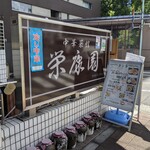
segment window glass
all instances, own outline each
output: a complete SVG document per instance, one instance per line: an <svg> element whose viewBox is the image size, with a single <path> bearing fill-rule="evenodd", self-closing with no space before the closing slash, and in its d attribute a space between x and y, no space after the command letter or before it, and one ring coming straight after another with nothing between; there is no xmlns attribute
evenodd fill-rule
<svg viewBox="0 0 150 150"><path fill-rule="evenodd" d="M28 13L32 13L32 10L31 5L25 4L26 3L21 3L16 1L12 1L12 10L17 11Z"/></svg>

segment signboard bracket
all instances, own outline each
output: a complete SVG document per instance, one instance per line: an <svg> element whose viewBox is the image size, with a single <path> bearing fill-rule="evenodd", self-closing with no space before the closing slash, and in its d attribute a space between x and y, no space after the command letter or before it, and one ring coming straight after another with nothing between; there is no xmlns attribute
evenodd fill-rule
<svg viewBox="0 0 150 150"><path fill-rule="evenodd" d="M36 115L36 108L33 108L29 110L29 117L37 116Z"/></svg>

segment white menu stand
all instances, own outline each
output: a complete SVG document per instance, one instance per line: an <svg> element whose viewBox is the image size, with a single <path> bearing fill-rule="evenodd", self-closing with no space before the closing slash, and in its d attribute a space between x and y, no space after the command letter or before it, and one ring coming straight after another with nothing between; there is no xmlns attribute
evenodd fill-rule
<svg viewBox="0 0 150 150"><path fill-rule="evenodd" d="M131 61L121 60L110 60L109 63L109 65L107 69L107 75L104 84L102 94L102 104L110 106L115 108L120 109L129 113L131 113L131 117L129 123L126 125L119 123L115 121L109 120L105 118L102 119L126 128L130 131L131 129L134 111L135 106L137 102L141 88L142 77L143 69L144 64L140 62ZM138 103L138 116L139 118L140 108L140 100ZM129 83L130 79L135 79L136 82L134 83L130 82ZM134 71L133 74L131 74L133 73L129 71ZM116 89L116 88L120 88L121 89Z"/></svg>

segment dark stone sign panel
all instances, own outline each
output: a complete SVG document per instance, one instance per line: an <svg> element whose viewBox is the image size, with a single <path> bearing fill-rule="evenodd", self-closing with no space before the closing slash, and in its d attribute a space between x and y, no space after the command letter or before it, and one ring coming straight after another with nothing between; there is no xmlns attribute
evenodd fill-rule
<svg viewBox="0 0 150 150"><path fill-rule="evenodd" d="M24 70L24 76L25 84L24 82L25 92L25 101L26 107L30 106L34 106L34 104L39 104L52 98L57 97L62 95L98 84L104 80L103 69L105 67L106 63L109 41L109 33L95 30L85 29L67 25L66 24L62 25L51 23L46 23L38 21L31 21L23 20L22 32L23 36L23 48ZM106 40L106 45L107 46L103 45L103 51L101 51L101 41L102 39Z"/></svg>

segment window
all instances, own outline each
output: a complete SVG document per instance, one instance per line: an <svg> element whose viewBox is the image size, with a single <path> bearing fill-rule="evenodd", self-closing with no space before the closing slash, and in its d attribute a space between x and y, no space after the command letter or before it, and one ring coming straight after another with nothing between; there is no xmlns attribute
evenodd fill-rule
<svg viewBox="0 0 150 150"><path fill-rule="evenodd" d="M73 4L83 7L88 9L92 9L92 3L87 2L83 0L65 0L63 1L67 1Z"/></svg>
<svg viewBox="0 0 150 150"><path fill-rule="evenodd" d="M83 7L90 9L92 9L92 4L88 2L84 1L83 2Z"/></svg>
<svg viewBox="0 0 150 150"><path fill-rule="evenodd" d="M59 11L51 10L51 17L52 17L59 19L60 18L60 14Z"/></svg>
<svg viewBox="0 0 150 150"><path fill-rule="evenodd" d="M66 13L62 13L61 11L60 15L60 19L68 19L68 14Z"/></svg>
<svg viewBox="0 0 150 150"><path fill-rule="evenodd" d="M49 17L51 17L51 11L48 9L43 8L35 6L32 6L32 14L38 15L37 14L40 16Z"/></svg>
<svg viewBox="0 0 150 150"><path fill-rule="evenodd" d="M17 11L28 13L32 13L31 5L25 4L26 3L21 3L16 1L12 1L12 10Z"/></svg>

